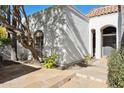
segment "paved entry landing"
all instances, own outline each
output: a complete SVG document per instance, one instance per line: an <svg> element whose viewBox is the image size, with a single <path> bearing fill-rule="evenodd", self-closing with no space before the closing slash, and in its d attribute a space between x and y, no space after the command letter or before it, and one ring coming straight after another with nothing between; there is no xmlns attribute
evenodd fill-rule
<svg viewBox="0 0 124 93"><path fill-rule="evenodd" d="M76 69L63 70L51 69L36 69L32 67L24 66L26 65L21 65L19 64L10 66L0 70L0 87L5 88L40 88L62 88L60 87L67 88L106 88L107 86L106 82L107 78L107 70L106 66L103 65L96 62L96 63L91 66L86 67L82 67L82 68L76 70Z"/></svg>
<svg viewBox="0 0 124 93"><path fill-rule="evenodd" d="M6 82L13 80L17 78L25 75L34 71L39 70L36 68L34 68L30 66L28 66L21 64L14 64L12 65L11 65L0 68L0 85Z"/></svg>
<svg viewBox="0 0 124 93"><path fill-rule="evenodd" d="M23 65L19 65L21 64L17 65L12 65L0 70L0 81L1 79L0 87L5 88L27 88L25 87L30 88L39 88L44 87L42 88L48 87L46 88L51 87L61 87L64 83L69 81L75 74L73 71L62 70L52 69L37 69Z"/></svg>
<svg viewBox="0 0 124 93"><path fill-rule="evenodd" d="M77 71L75 68L74 70L76 74L77 75L68 82L66 83L61 87L66 88L106 88L108 87L106 83L107 79L107 71L108 73L107 68L107 63L102 63L98 61L95 61L92 65L85 68L81 68L79 69L78 67Z"/></svg>

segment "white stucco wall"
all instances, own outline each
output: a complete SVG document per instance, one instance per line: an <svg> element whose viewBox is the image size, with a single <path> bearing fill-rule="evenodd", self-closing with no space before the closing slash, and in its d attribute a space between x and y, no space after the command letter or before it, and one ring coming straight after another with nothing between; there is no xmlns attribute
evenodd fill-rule
<svg viewBox="0 0 124 93"><path fill-rule="evenodd" d="M63 32L63 33L65 37L65 39L63 43L63 47L65 50L64 56L65 58L64 57L65 61L64 64L72 63L73 61L73 63L81 61L83 59L84 55L87 55L88 54L89 46L89 42L88 44L89 39L89 35L88 31L89 27L89 22L88 18L81 14L76 10L70 6L66 6L68 7L65 7L63 11L65 12L66 16L66 31Z"/></svg>
<svg viewBox="0 0 124 93"><path fill-rule="evenodd" d="M88 53L89 47L89 43L86 41L89 41L89 32L88 34L89 26L89 21L87 17L82 14L78 13L73 12L75 11L70 11L73 21L74 24L77 29L78 30L73 30L77 33L79 33L80 37L82 41L83 42L79 42L82 44L82 50L86 56Z"/></svg>
<svg viewBox="0 0 124 93"><path fill-rule="evenodd" d="M43 50L43 54L51 55L53 53L58 54L58 61L57 59L58 65L59 65L63 66L68 64L82 61L84 55L90 54L88 53L89 47L89 42L88 44L89 38L89 31L88 33L89 27L89 22L88 18L80 13L72 7L70 6L58 6L57 8L51 7L51 9L47 9L50 11L45 10L47 11L42 15L41 16L42 12L36 13L29 17L30 19L30 30L34 32L41 29L44 34L44 39Z"/></svg>
<svg viewBox="0 0 124 93"><path fill-rule="evenodd" d="M121 33L119 27L120 29L119 24L118 16L119 18L119 13L113 13L111 14L103 15L90 18L89 21L89 45L90 49L89 47L89 52L92 56L93 54L92 39L92 34L91 30L94 29L95 29L96 37L96 46L95 57L97 58L101 58L102 54L102 47L101 49L102 45L102 41L101 43L102 39L101 34L102 36L101 30L108 26L112 26L116 27L116 35L117 33L116 38L117 42L116 40L117 44L116 44L118 49L120 40L119 38L120 34Z"/></svg>

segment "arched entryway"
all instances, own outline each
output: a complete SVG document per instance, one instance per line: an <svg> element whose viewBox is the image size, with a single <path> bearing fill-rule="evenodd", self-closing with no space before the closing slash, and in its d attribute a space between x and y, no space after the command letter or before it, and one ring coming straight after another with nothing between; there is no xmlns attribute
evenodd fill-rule
<svg viewBox="0 0 124 93"><path fill-rule="evenodd" d="M96 34L95 29L93 29L91 30L92 36L92 56L95 57L96 44Z"/></svg>
<svg viewBox="0 0 124 93"><path fill-rule="evenodd" d="M101 31L102 31L102 56L109 56L110 55L112 50L115 49L116 49L116 40L117 42L116 37L116 27L112 26L108 26L104 27Z"/></svg>
<svg viewBox="0 0 124 93"><path fill-rule="evenodd" d="M42 53L43 45L44 34L43 33L41 30L37 30L34 34L35 46L36 49L39 56L42 57Z"/></svg>

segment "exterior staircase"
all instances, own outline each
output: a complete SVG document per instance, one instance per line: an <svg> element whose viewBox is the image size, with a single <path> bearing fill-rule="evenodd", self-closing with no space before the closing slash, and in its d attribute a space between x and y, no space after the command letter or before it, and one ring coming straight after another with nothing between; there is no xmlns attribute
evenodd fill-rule
<svg viewBox="0 0 124 93"><path fill-rule="evenodd" d="M91 65L89 66L88 67L75 70L76 76L69 81L69 82L66 83L61 87L66 88L105 88L109 87L107 85L107 71L108 73L107 68L107 63L105 62L101 62L101 60L94 60L93 63L89 64Z"/></svg>

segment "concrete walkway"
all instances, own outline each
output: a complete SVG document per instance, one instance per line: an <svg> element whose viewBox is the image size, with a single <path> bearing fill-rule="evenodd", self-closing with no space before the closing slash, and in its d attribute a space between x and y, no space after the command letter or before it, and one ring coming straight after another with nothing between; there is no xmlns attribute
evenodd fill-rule
<svg viewBox="0 0 124 93"><path fill-rule="evenodd" d="M96 61L96 62L91 65L93 66L89 66L85 68L80 68L82 69L75 70L76 76L69 81L70 82L65 83L62 87L67 88L107 88L107 83L106 85L107 77L107 64L105 63L101 63L98 61Z"/></svg>
<svg viewBox="0 0 124 93"><path fill-rule="evenodd" d="M1 80L0 87L5 88L23 88L27 87L34 88L38 87L38 88L42 87L46 88L45 87L49 88L47 87L58 87L62 86L65 82L69 81L70 79L74 77L75 73L72 71L71 71L63 70L65 71L53 69L35 69L35 70L30 67L24 66L26 65L22 65L18 64L20 65L13 65L0 70L1 71L0 74L2 75ZM12 77L8 79L7 77ZM2 74L5 73L7 74ZM27 71L28 69L28 73Z"/></svg>
<svg viewBox="0 0 124 93"><path fill-rule="evenodd" d="M106 83L104 83L93 80L85 78L82 78L78 76L75 77L71 80L63 85L62 88L106 88L107 87Z"/></svg>
<svg viewBox="0 0 124 93"><path fill-rule="evenodd" d="M23 65L17 64L18 65L13 65L9 67L3 68L5 69L0 69L0 75L1 73L0 80L0 87L5 88L11 87L14 88L60 88L58 87L67 88L103 88L107 87L106 81L107 79L107 66L98 62L94 62L96 63L91 66L89 66L85 68L84 67L76 70L76 69L65 70L49 69L34 69L34 68Z"/></svg>

